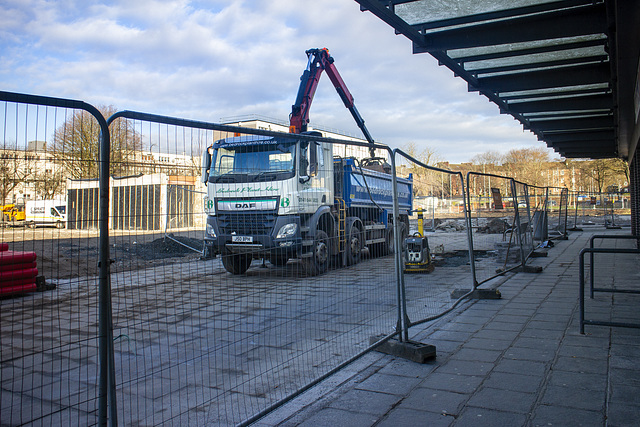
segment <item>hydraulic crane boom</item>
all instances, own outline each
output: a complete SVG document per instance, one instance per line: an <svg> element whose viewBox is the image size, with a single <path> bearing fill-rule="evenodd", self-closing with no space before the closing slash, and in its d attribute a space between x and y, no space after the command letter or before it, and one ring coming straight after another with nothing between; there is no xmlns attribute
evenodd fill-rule
<svg viewBox="0 0 640 427"><path fill-rule="evenodd" d="M308 65L301 77L301 82L298 91L295 103L292 107L292 112L290 116L290 133L300 133L306 131L309 120L309 113L312 101L322 72L325 70L345 106L351 113L358 126L362 131L366 139L370 144L370 156L373 158L375 154L374 141L366 127L363 120L355 106L353 97L349 91L337 70L334 64L334 60L329 54L328 49L324 48L322 49L311 49L306 51L308 58Z"/></svg>

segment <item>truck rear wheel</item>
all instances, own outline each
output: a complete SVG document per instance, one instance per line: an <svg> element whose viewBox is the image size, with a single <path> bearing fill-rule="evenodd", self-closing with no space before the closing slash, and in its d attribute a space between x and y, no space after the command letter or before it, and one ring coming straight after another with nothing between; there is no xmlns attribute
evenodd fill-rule
<svg viewBox="0 0 640 427"><path fill-rule="evenodd" d="M313 276L324 273L328 268L331 256L330 257L331 252L330 241L326 233L322 230L317 230L312 249L312 256L305 259L305 265L307 274Z"/></svg>
<svg viewBox="0 0 640 427"><path fill-rule="evenodd" d="M65 226L63 222L61 221L57 221L56 224L56 228L61 229L65 228Z"/></svg>
<svg viewBox="0 0 640 427"><path fill-rule="evenodd" d="M31 229L35 229L36 227L36 223L32 221L26 224L27 227Z"/></svg>
<svg viewBox="0 0 640 427"><path fill-rule="evenodd" d="M346 257L347 265L352 265L356 264L360 261L363 245L363 238L361 230L357 226L353 225L350 229L346 244Z"/></svg>
<svg viewBox="0 0 640 427"><path fill-rule="evenodd" d="M226 254L222 256L222 262L225 269L232 274L237 275L244 274L248 269L252 261L252 258L250 254Z"/></svg>

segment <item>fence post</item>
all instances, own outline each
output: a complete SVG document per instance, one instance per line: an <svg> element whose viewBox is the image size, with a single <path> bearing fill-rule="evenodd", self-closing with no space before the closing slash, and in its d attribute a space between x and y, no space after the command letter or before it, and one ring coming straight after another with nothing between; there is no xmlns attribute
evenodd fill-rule
<svg viewBox="0 0 640 427"><path fill-rule="evenodd" d="M98 113L97 118L101 127L99 153L99 292L99 312L100 360L100 386L101 396L99 406L99 425L106 425L108 418L112 426L117 426L117 415L113 336L110 272L109 225L109 181L110 159L110 137L109 126L102 115Z"/></svg>
<svg viewBox="0 0 640 427"><path fill-rule="evenodd" d="M397 329L399 341L402 342L408 341L408 324L406 314L406 299L404 281L402 257L402 243L400 229L399 200L398 202L397 185L396 154L395 149L391 154L392 169L393 203L393 234L395 251L394 256L397 284L397 294L398 310Z"/></svg>
<svg viewBox="0 0 640 427"><path fill-rule="evenodd" d="M472 281L472 286L474 290L478 288L478 284L475 266L475 259L473 247L473 234L471 220L471 216L470 187L469 185L471 172L468 172L466 182L466 196L464 193L464 184L461 179L462 185L461 186L463 193L463 198L466 224L467 228L468 245L469 259L471 271Z"/></svg>

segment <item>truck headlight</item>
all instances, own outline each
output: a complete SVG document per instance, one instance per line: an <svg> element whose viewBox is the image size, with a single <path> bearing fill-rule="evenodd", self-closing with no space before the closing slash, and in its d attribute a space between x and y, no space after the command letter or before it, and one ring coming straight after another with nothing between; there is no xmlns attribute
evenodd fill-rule
<svg viewBox="0 0 640 427"><path fill-rule="evenodd" d="M216 238L217 237L213 226L209 224L207 224L206 227L206 233L209 237L214 238Z"/></svg>
<svg viewBox="0 0 640 427"><path fill-rule="evenodd" d="M279 239L289 238L294 236L296 234L297 230L297 224L295 223L289 223L281 227L277 234L276 238Z"/></svg>

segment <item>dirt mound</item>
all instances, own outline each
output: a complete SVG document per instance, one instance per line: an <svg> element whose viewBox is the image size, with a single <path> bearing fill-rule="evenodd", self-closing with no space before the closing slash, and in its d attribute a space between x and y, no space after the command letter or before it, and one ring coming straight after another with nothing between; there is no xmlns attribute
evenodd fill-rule
<svg viewBox="0 0 640 427"><path fill-rule="evenodd" d="M135 243L123 245L122 250L129 253L134 256L144 260L152 260L179 257L196 254L195 250L201 250L203 246L203 240L179 236L173 236L170 238L166 237L156 239L151 242L141 244Z"/></svg>

